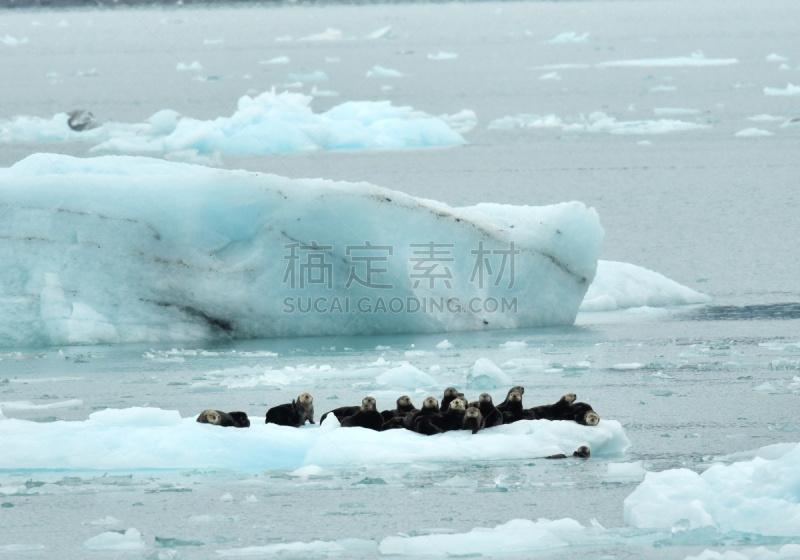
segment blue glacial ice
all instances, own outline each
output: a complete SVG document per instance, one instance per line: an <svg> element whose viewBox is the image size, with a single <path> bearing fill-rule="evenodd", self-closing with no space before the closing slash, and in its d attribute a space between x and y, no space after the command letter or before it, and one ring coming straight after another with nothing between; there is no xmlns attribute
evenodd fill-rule
<svg viewBox="0 0 800 560"><path fill-rule="evenodd" d="M5 212L0 239L0 256L5 264L0 273L0 296L9 312L0 326L0 346L19 344L83 344L166 340L183 341L232 336L240 338L495 329L572 324L585 294L594 277L603 234L597 213L577 201L539 208L489 204L458 208L370 185L317 180L294 180L251 172L221 170L140 157L112 156L84 159L38 153L0 172L0 211ZM381 257L368 279L367 263L352 258L361 255ZM429 260L430 242L454 246L435 247L435 258L453 258L440 264ZM420 309L409 298L451 305ZM509 303L506 308L480 307L491 298ZM507 252L482 255L492 271L475 256L482 250ZM314 298L315 312L307 312L307 297ZM359 309L357 302L361 297L369 298ZM467 303L480 297L477 307Z"/></svg>
<svg viewBox="0 0 800 560"><path fill-rule="evenodd" d="M715 465L700 474L688 469L673 469L657 473L648 473L644 481L624 502L624 513L626 524L642 528L669 528L674 526L690 529L712 527L723 533L736 532L778 537L800 537L800 444L770 446L751 460Z"/></svg>
<svg viewBox="0 0 800 560"><path fill-rule="evenodd" d="M622 135L644 135L708 129L708 125L693 122L671 119L619 121L614 117L602 112L594 112L587 116L581 115L576 118L568 118L564 119L552 114L543 116L535 114L521 114L499 118L490 122L487 129L504 130L512 130L520 128L547 129L554 129L572 133L585 132L593 133L600 132Z"/></svg>
<svg viewBox="0 0 800 560"><path fill-rule="evenodd" d="M380 432L359 428L342 428L334 416L329 416L322 425L312 425L296 428L266 424L258 417L251 417L252 427L245 429L225 429L207 424L197 424L195 417L182 418L177 411L136 407L124 409L108 409L91 414L88 420L39 423L16 419L0 419L0 438L6 442L0 460L0 469L136 470L141 469L212 469L227 468L244 471L293 467L333 467L337 466L469 462L480 460L524 460L560 453L570 453L582 445L588 445L594 456L621 454L631 445L619 421L604 419L594 428L571 422L522 421L489 429L473 435L468 431L457 431L428 437L403 429Z"/></svg>
<svg viewBox="0 0 800 560"><path fill-rule="evenodd" d="M462 145L467 142L442 120L409 107L395 107L388 101L348 101L323 113L314 113L311 107L313 96L287 92L278 94L271 90L254 97L244 96L239 99L236 111L231 117L221 117L211 120L197 120L167 109L157 112L142 123L125 123L107 122L96 128L81 132L73 131L67 124L68 116L62 112L48 120L37 117L21 116L0 126L0 142L35 142L84 141L97 143L91 150L95 152L146 154L214 153L249 154L323 150L390 149L454 146ZM326 79L325 73L318 71L309 75L289 75L297 79Z"/></svg>
<svg viewBox="0 0 800 560"><path fill-rule="evenodd" d="M690 56L663 58L612 60L595 65L600 68L625 67L651 68L662 67L704 67L727 66L738 64L739 60L735 58L708 58L700 51L696 51Z"/></svg>

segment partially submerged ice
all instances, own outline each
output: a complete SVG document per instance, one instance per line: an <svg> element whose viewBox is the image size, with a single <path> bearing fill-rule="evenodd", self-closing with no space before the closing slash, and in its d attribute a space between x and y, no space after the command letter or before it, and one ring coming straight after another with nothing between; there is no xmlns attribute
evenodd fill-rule
<svg viewBox="0 0 800 560"><path fill-rule="evenodd" d="M311 107L313 97L298 93L269 91L254 97L242 96L232 116L206 120L192 119L167 109L157 112L142 123L124 123L108 122L92 129L79 132L68 127L68 114L60 113L50 119L22 116L0 126L0 142L35 142L84 141L97 143L91 150L97 152L170 155L180 158L200 154L251 154L322 150L391 149L455 146L466 144L464 138L441 119L407 107L392 106L390 101L348 101L323 113L314 113Z"/></svg>
<svg viewBox="0 0 800 560"><path fill-rule="evenodd" d="M539 207L486 204L459 208L362 183L355 184L314 179L292 180L272 175L215 169L142 157L110 156L86 159L38 153L0 172L0 260L0 297L7 311L0 323L0 346L194 340L230 336L240 338L413 332L513 328L571 324L595 274L603 233L596 211L576 202Z"/></svg>
<svg viewBox="0 0 800 560"><path fill-rule="evenodd" d="M693 529L710 526L721 532L747 533L777 537L800 537L800 444L770 447L751 460L725 465L715 465L700 474L687 469L673 469L657 473L648 473L644 481L624 502L625 523L642 528L662 528Z"/></svg>
<svg viewBox="0 0 800 560"><path fill-rule="evenodd" d="M194 417L182 418L178 412L153 408L127 408L95 412L85 421L59 421L51 423L38 423L15 419L0 419L0 439L5 442L0 461L0 469L24 469L28 468L86 470L177 469L211 469L226 468L244 470L295 468L311 465L324 466L471 462L483 460L513 460L530 459L560 453L570 454L581 445L588 445L595 456L623 453L631 444L619 422L604 419L594 428L564 421L523 421L491 428L473 435L467 430L427 436L401 429L379 432L361 428L341 428L333 415L322 424L295 428L262 423L258 416L252 416L253 426L245 429L227 428L197 423Z"/></svg>

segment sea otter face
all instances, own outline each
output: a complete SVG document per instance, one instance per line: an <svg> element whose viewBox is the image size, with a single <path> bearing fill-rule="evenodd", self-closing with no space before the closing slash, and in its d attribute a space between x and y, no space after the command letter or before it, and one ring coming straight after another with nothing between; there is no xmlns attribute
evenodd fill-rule
<svg viewBox="0 0 800 560"><path fill-rule="evenodd" d="M300 394L297 400L300 404L306 407L312 404L313 402L313 398L311 394L307 393Z"/></svg>
<svg viewBox="0 0 800 560"><path fill-rule="evenodd" d="M593 411L590 411L585 414L584 419L587 425L591 426L595 426L599 424L600 418L597 413Z"/></svg>
<svg viewBox="0 0 800 560"><path fill-rule="evenodd" d="M493 403L491 395L487 393L484 393L479 396L479 402L482 403Z"/></svg>
<svg viewBox="0 0 800 560"><path fill-rule="evenodd" d="M512 393L518 393L521 395L523 395L525 391L524 387L520 386L516 386L509 390L509 395Z"/></svg>
<svg viewBox="0 0 800 560"><path fill-rule="evenodd" d="M221 421L220 414L216 411L210 410L205 412L205 416L208 423L215 425L219 425Z"/></svg>
<svg viewBox="0 0 800 560"><path fill-rule="evenodd" d="M411 400L409 396L404 395L400 397L397 401L397 406L400 407L404 407L413 406Z"/></svg>
<svg viewBox="0 0 800 560"><path fill-rule="evenodd" d="M574 403L577 398L577 397L575 393L566 393L562 398L562 400L564 400L570 404L570 405Z"/></svg>
<svg viewBox="0 0 800 560"><path fill-rule="evenodd" d="M450 410L461 410L462 412L466 408L465 404L463 400L459 398L454 400L450 402L449 407Z"/></svg>
<svg viewBox="0 0 800 560"><path fill-rule="evenodd" d="M469 418L479 418L481 415L480 410L474 407L471 407L466 410L466 417Z"/></svg>
<svg viewBox="0 0 800 560"><path fill-rule="evenodd" d="M578 448L574 454L580 457L584 457L586 458L590 457L590 449L586 446L582 446Z"/></svg>
<svg viewBox="0 0 800 560"><path fill-rule="evenodd" d="M428 397L424 400L423 404L423 408L437 408L438 406L438 400L434 397Z"/></svg>
<svg viewBox="0 0 800 560"><path fill-rule="evenodd" d="M449 397L454 398L458 396L458 392L455 388L449 387L445 389L444 393L444 397Z"/></svg>
<svg viewBox="0 0 800 560"><path fill-rule="evenodd" d="M454 400L453 402L457 401L461 402L463 406L462 410L467 410L465 409L469 407L469 404L466 398L462 396Z"/></svg>
<svg viewBox="0 0 800 560"><path fill-rule="evenodd" d="M375 410L376 408L376 400L372 397L365 397L362 401L362 410Z"/></svg>
<svg viewBox="0 0 800 560"><path fill-rule="evenodd" d="M515 403L520 402L522 401L522 397L520 393L516 392L513 392L508 395L508 401L511 402Z"/></svg>

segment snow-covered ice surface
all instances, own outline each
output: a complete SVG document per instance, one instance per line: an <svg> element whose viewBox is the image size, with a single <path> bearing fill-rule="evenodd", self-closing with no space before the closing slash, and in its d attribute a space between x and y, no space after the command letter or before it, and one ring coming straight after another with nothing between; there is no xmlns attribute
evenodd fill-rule
<svg viewBox="0 0 800 560"><path fill-rule="evenodd" d="M205 124L234 115L239 98L288 90L312 98L306 106L313 119L348 101L381 102L433 116L468 142L454 149L332 150L246 154L203 152L198 148L148 155L298 179L307 177L376 185L461 209L486 202L538 208L575 200L597 210L605 233L598 263L622 263L643 267L633 289L624 275L608 283L615 310L579 311L575 326L489 331L242 340L221 336L189 341L80 346L17 343L0 351L0 424L20 430L0 439L0 458L9 444L19 460L0 469L0 556L51 558L381 557L386 550L401 554L570 558L765 560L798 556L796 536L776 536L755 518L732 515L732 504L748 505L761 516L792 513L796 465L784 464L800 438L796 409L800 391L800 262L797 258L797 101L798 3L624 1L556 2L198 7L8 11L0 16L0 35L17 43L0 45L0 74L9 80L2 99L3 125L21 114L46 120L76 108L91 110L102 123L140 123L166 108ZM631 444L624 452L558 461L518 457L572 446L589 428L559 425L560 432L523 424L530 434L452 434L429 440L402 433L364 443L363 434L329 425L281 433L262 424L265 410L309 390L318 414L373 394L384 409L405 393L416 403L453 385L474 399L485 382L497 401L512 383L526 386L525 405L553 402L569 390L594 406L608 426L618 422ZM36 269L41 280L77 254L90 277L108 262L87 258L99 232L116 232L121 264L136 244L157 242L151 229L104 214L85 200L82 218L66 212L93 184L78 173L70 192L47 206L61 219L48 228L19 224L17 210L0 207L0 240L35 256L50 238L65 243ZM55 284L30 286L3 266L0 308L6 318L31 305L51 323L113 338L104 314L83 299L104 300L103 290L78 293L61 277L66 312ZM625 519L625 498L651 493L647 480L687 472L685 491L658 496L675 520L667 526L643 526ZM0 167L8 168L39 152L85 157L101 141L90 132L68 140L3 143ZM254 423L250 430L220 429L192 422L204 408L248 411ZM162 238L198 210L193 197L163 190L159 206L170 220ZM67 455L58 469L32 468L21 455L33 434L53 444L26 451ZM298 452L286 465L268 469L256 440L291 444ZM550 128L487 128L503 116L554 115ZM326 432L347 442L358 461L337 463L322 445ZM458 438L488 442L489 456L437 459L444 453L459 454ZM43 197L64 157L49 174L26 177L27 202ZM698 129L651 134L658 121L687 123ZM410 461L389 463L369 454L392 446ZM287 74L312 75L320 69L330 80L287 84ZM192 455L190 468L138 468ZM125 425L122 419L139 409L153 415L150 424ZM587 41L547 45L557 34L571 30ZM760 140L735 136L751 125L774 135ZM60 438L70 438L92 453L67 453ZM365 78L376 65L405 76ZM592 134L590 115L600 110L606 127ZM110 199L118 174L109 174L102 203ZM610 133L622 124L648 136ZM439 53L458 53L458 58L430 60ZM131 135L140 146L152 135ZM134 454L124 455L125 432ZM536 79L556 71L562 80ZM220 215L235 202L221 200ZM790 61L765 60L772 52Z"/></svg>

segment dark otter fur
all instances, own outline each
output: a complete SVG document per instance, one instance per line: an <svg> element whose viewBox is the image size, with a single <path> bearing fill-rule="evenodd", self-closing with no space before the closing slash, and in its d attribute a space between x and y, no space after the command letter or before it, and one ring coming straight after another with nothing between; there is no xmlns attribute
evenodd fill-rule
<svg viewBox="0 0 800 560"><path fill-rule="evenodd" d="M449 387L444 390L444 395L441 401L440 406L441 411L448 411L450 402L451 402L459 396L458 392L454 387Z"/></svg>
<svg viewBox="0 0 800 560"><path fill-rule="evenodd" d="M384 422L386 422L398 416L404 416L407 414L416 410L409 396L404 395L396 400L396 409L383 411L381 412Z"/></svg>
<svg viewBox="0 0 800 560"><path fill-rule="evenodd" d="M477 407L480 411L483 419L484 425L487 428L503 424L504 421L502 413L494 406L491 395L487 393L484 393L479 396Z"/></svg>
<svg viewBox="0 0 800 560"><path fill-rule="evenodd" d="M564 419L572 420L580 424L590 426L594 426L598 424L600 420L599 415L592 409L591 405L581 402L571 404L568 417Z"/></svg>
<svg viewBox="0 0 800 560"><path fill-rule="evenodd" d="M330 414L333 414L340 423L343 419L356 413L363 408L360 406L348 406L344 407L340 407L325 413L320 420L320 424L324 422L325 418ZM362 406L367 399L371 399L374 405L375 401L372 397L365 397L362 401Z"/></svg>
<svg viewBox="0 0 800 560"><path fill-rule="evenodd" d="M503 421L504 424L509 424L521 420L525 420L532 419L530 412L523 409L522 402L522 396L520 393L512 392L507 397L505 410L502 411Z"/></svg>
<svg viewBox="0 0 800 560"><path fill-rule="evenodd" d="M496 407L501 413L506 411L508 408L509 399L512 393L517 393L521 396L524 395L524 391L525 391L524 387L520 386L516 386L511 388L508 392L505 400Z"/></svg>
<svg viewBox="0 0 800 560"><path fill-rule="evenodd" d="M341 422L341 427L360 427L380 431L384 422L381 413L377 411L376 406L375 399L370 396L362 400L362 405L359 411L354 414L343 419Z"/></svg>
<svg viewBox="0 0 800 560"><path fill-rule="evenodd" d="M465 413L464 408L463 401L457 398L450 402L448 410L439 414L418 416L414 422L414 431L421 434L430 435L460 429L462 425L462 421Z"/></svg>
<svg viewBox="0 0 800 560"><path fill-rule="evenodd" d="M406 415L403 419L403 427L413 431L416 419L421 416L425 416L438 414L440 412L438 400L434 397L428 397L424 400L422 409Z"/></svg>
<svg viewBox="0 0 800 560"><path fill-rule="evenodd" d="M571 406L575 401L577 397L574 393L567 393L561 397L559 401L554 404L537 406L529 409L534 419L560 420L571 419Z"/></svg>
<svg viewBox="0 0 800 560"><path fill-rule="evenodd" d="M271 423L286 426L298 427L304 425L307 419L311 424L315 424L314 419L313 397L308 393L303 393L290 403L280 405L270 408L266 414L266 418L265 423Z"/></svg>
<svg viewBox="0 0 800 560"><path fill-rule="evenodd" d="M590 457L590 449L586 446L580 446L574 453L573 451L572 457L587 459ZM564 454L557 454L550 456L544 458L549 459L563 459L568 457Z"/></svg>
<svg viewBox="0 0 800 560"><path fill-rule="evenodd" d="M469 407L466 411L462 421L461 429L467 430L471 430L472 434L476 434L480 430L486 427L484 419L480 410L475 407Z"/></svg>
<svg viewBox="0 0 800 560"><path fill-rule="evenodd" d="M95 119L91 111L78 109L68 112L68 126L75 131L79 131L90 130L101 125Z"/></svg>
<svg viewBox="0 0 800 560"><path fill-rule="evenodd" d="M237 411L228 413L216 410L203 410L196 419L197 423L207 423L227 427L247 428L251 425L246 413Z"/></svg>

